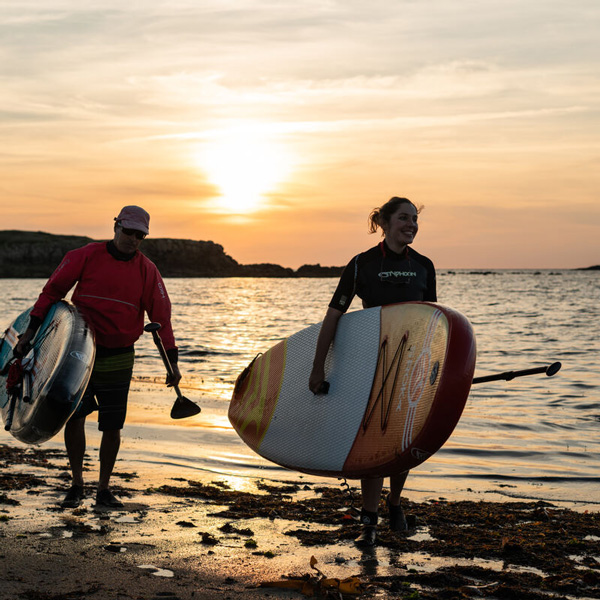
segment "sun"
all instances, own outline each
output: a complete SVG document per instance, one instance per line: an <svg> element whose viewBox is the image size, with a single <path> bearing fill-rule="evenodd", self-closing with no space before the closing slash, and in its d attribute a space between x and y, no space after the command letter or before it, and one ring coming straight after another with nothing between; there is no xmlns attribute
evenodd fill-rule
<svg viewBox="0 0 600 600"><path fill-rule="evenodd" d="M277 185L285 179L291 169L290 153L283 143L254 126L216 132L214 136L204 144L198 160L200 168L205 172L211 182L219 188L220 195L217 199L215 208L234 214L244 214L260 209L265 203L267 194L274 191Z"/></svg>

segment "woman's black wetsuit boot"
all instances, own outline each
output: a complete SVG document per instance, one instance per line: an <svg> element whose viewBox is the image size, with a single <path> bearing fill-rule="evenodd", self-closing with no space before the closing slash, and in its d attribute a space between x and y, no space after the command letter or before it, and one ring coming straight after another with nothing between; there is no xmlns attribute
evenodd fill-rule
<svg viewBox="0 0 600 600"><path fill-rule="evenodd" d="M391 505L390 500L389 494L386 499L386 503L389 511L389 526L392 531L399 532L406 531L408 527L407 521L402 508L401 505Z"/></svg>
<svg viewBox="0 0 600 600"><path fill-rule="evenodd" d="M360 521L363 526L363 529L361 533L355 540L355 544L360 547L371 547L375 545L376 541L376 529L378 518L377 513L368 511L361 509Z"/></svg>

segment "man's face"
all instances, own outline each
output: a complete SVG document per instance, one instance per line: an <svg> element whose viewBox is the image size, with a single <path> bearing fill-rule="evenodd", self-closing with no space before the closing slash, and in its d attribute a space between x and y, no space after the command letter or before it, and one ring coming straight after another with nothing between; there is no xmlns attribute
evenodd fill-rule
<svg viewBox="0 0 600 600"><path fill-rule="evenodd" d="M143 232L137 230L125 228L117 224L115 228L115 232L113 241L117 249L124 254L131 254L138 250L140 244L145 235Z"/></svg>

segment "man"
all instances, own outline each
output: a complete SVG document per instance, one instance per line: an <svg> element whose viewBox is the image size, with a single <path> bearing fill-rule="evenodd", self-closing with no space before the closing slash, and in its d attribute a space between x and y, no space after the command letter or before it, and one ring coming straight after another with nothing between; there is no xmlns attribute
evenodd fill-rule
<svg viewBox="0 0 600 600"><path fill-rule="evenodd" d="M119 449L134 361L134 344L143 332L145 312L151 321L160 323L163 342L173 369L173 376L168 378L167 385L177 385L182 378L177 365L178 353L171 325L171 305L164 283L156 266L139 251L140 244L149 232L149 213L137 206L125 206L115 219L113 240L106 242L95 242L67 253L44 287L31 312L30 324L15 348L15 356L23 355L51 306L65 296L76 283L72 300L95 333L96 356L90 381L78 409L66 424L64 437L72 474L72 484L61 505L66 508L77 508L84 497L83 464L86 445L84 424L87 415L98 409L98 427L102 434L100 450L100 470L96 499L96 504L113 508L122 507L122 502L111 492L109 484Z"/></svg>

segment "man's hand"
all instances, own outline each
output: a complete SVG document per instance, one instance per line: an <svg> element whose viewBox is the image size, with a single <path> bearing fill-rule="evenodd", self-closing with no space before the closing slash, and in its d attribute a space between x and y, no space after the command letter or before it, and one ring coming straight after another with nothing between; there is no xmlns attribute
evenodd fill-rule
<svg viewBox="0 0 600 600"><path fill-rule="evenodd" d="M178 385L182 378L182 376L177 363L171 363L171 367L174 375L167 375L166 383L169 388L173 386Z"/></svg>
<svg viewBox="0 0 600 600"><path fill-rule="evenodd" d="M13 350L13 355L17 358L21 358L27 354L30 348L30 343L35 335L35 331L28 328L24 333L19 336L19 341L15 346Z"/></svg>

